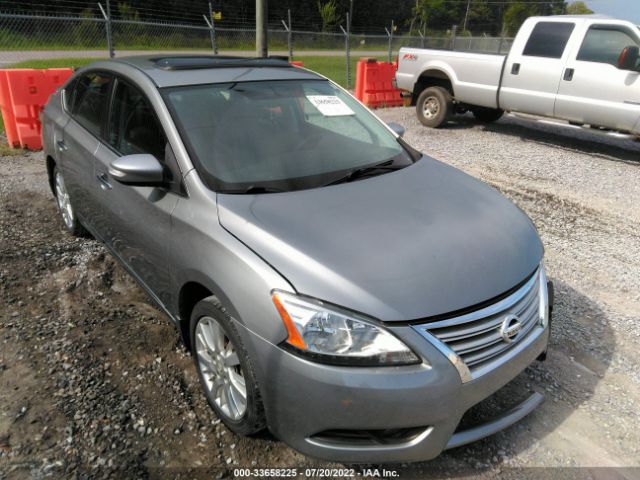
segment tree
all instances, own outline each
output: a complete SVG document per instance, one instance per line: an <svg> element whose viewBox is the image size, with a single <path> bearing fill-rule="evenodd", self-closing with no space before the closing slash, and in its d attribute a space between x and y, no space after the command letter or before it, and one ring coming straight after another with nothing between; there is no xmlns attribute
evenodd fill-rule
<svg viewBox="0 0 640 480"><path fill-rule="evenodd" d="M321 27L321 31L325 32L335 27L341 22L341 17L337 10L336 0L330 0L324 3L317 2L318 11L320 15L322 23Z"/></svg>
<svg viewBox="0 0 640 480"><path fill-rule="evenodd" d="M580 15L593 14L594 12L588 8L584 1L575 1L567 6L566 11L567 14Z"/></svg>
<svg viewBox="0 0 640 480"><path fill-rule="evenodd" d="M508 36L515 36L520 27L528 17L537 15L540 13L538 9L538 4L530 3L514 3L509 5L504 14L504 33Z"/></svg>
<svg viewBox="0 0 640 480"><path fill-rule="evenodd" d="M419 20L421 25L425 25L428 30L441 32L450 29L452 25L457 24L462 25L463 17L467 5L462 2L453 3L443 0L418 0L414 8L414 13Z"/></svg>

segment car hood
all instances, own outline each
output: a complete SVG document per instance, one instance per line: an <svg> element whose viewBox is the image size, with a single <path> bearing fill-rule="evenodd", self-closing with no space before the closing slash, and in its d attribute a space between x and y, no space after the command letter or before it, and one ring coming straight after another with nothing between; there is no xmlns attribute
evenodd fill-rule
<svg viewBox="0 0 640 480"><path fill-rule="evenodd" d="M369 315L384 321L403 321L427 318L474 306L503 294L521 282L536 269L542 259L543 247L533 224L523 212L493 188L454 168L428 157L424 157L412 166L391 173L328 187L274 194L244 195L218 194L218 214L222 226L265 260L284 276L298 292Z"/></svg>

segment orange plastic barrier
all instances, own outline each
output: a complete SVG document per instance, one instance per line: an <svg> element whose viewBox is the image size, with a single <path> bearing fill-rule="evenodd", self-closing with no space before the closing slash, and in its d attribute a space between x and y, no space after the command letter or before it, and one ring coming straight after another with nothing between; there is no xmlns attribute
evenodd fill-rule
<svg viewBox="0 0 640 480"><path fill-rule="evenodd" d="M0 104L8 142L10 146L27 148L33 150L42 148L41 127L39 116L50 95L71 76L73 70L69 68L59 68L57 69L8 69L0 70Z"/></svg>
<svg viewBox="0 0 640 480"><path fill-rule="evenodd" d="M374 59L363 58L357 63L356 74L355 96L366 105L373 108L383 107L402 106L404 102L400 95L400 90L393 87L392 81L397 69L397 62L379 62Z"/></svg>

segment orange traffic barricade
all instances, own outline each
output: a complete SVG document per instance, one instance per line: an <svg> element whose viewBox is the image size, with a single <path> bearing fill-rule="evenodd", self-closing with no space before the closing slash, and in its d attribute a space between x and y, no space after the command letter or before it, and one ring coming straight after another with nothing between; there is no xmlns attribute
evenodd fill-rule
<svg viewBox="0 0 640 480"><path fill-rule="evenodd" d="M373 108L398 106L402 106L404 102L401 96L401 91L393 87L393 80L397 67L397 62L379 62L374 59L363 58L357 63L356 74L356 79L355 96L366 105Z"/></svg>
<svg viewBox="0 0 640 480"><path fill-rule="evenodd" d="M42 148L41 127L39 116L50 95L72 75L74 69L68 68L58 68L56 69L8 69L0 70L0 104L8 142L11 147L20 147L34 150Z"/></svg>

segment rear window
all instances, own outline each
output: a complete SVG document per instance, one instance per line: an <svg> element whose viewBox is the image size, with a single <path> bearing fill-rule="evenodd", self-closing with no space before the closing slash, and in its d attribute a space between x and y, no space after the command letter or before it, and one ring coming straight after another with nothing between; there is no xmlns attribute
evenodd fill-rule
<svg viewBox="0 0 640 480"><path fill-rule="evenodd" d="M551 22L540 22L535 26L523 51L523 55L558 59L562 57L567 44L575 26L575 23Z"/></svg>

